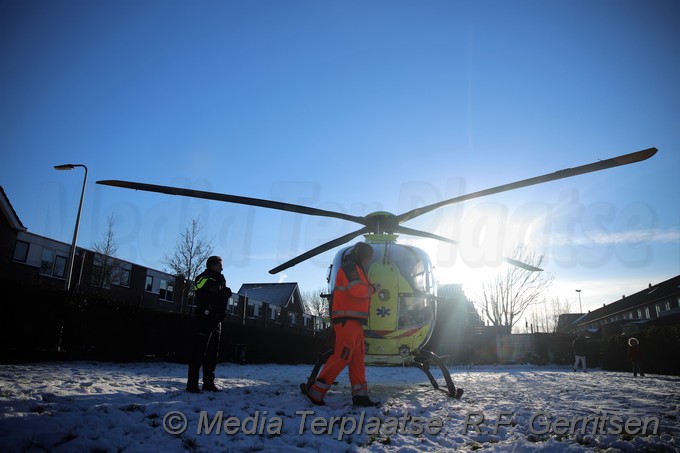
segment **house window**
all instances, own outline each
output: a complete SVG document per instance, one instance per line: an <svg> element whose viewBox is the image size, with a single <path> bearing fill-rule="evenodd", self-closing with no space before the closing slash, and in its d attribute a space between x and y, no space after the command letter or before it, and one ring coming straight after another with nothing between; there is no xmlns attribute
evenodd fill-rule
<svg viewBox="0 0 680 453"><path fill-rule="evenodd" d="M26 262L29 248L29 243L22 241L16 241L15 248L13 256L13 260L25 263Z"/></svg>
<svg viewBox="0 0 680 453"><path fill-rule="evenodd" d="M95 264L92 268L90 283L93 286L98 286L102 283L103 279L103 269L101 265L97 265Z"/></svg>
<svg viewBox="0 0 680 453"><path fill-rule="evenodd" d="M325 324L322 318L318 317L316 317L314 318L315 326L315 330L322 330L325 328Z"/></svg>
<svg viewBox="0 0 680 453"><path fill-rule="evenodd" d="M268 316L270 320L276 321L278 317L279 311L278 307L269 307L268 312Z"/></svg>
<svg viewBox="0 0 680 453"><path fill-rule="evenodd" d="M289 324L292 325L296 325L297 323L297 314L295 313L289 313Z"/></svg>
<svg viewBox="0 0 680 453"><path fill-rule="evenodd" d="M65 272L67 259L63 256L57 255L55 259L53 274L53 276L61 278L65 276Z"/></svg>
<svg viewBox="0 0 680 453"><path fill-rule="evenodd" d="M146 276L145 285L145 291L150 292L154 291L153 290L153 277L148 275Z"/></svg>
<svg viewBox="0 0 680 453"><path fill-rule="evenodd" d="M112 277L112 283L120 286L129 287L130 285L130 270L118 268L114 270Z"/></svg>
<svg viewBox="0 0 680 453"><path fill-rule="evenodd" d="M166 280L160 280L160 288L159 297L161 300L172 301L174 296L174 285L170 282Z"/></svg>
<svg viewBox="0 0 680 453"><path fill-rule="evenodd" d="M644 315L645 319L650 319L650 314L649 307L645 307L644 310Z"/></svg>
<svg viewBox="0 0 680 453"><path fill-rule="evenodd" d="M247 312L247 316L251 318L253 318L261 316L261 307L262 303L260 302L254 302L249 301L248 303Z"/></svg>
<svg viewBox="0 0 680 453"><path fill-rule="evenodd" d="M228 312L233 315L237 315L238 313L238 303L233 298L229 298L227 309Z"/></svg>
<svg viewBox="0 0 680 453"><path fill-rule="evenodd" d="M40 273L46 275L51 275L52 270L54 261L54 251L48 249L44 249L42 253Z"/></svg>
<svg viewBox="0 0 680 453"><path fill-rule="evenodd" d="M55 277L64 278L66 266L66 257L56 254L55 250L44 249L42 253L41 261L40 274L53 276Z"/></svg>

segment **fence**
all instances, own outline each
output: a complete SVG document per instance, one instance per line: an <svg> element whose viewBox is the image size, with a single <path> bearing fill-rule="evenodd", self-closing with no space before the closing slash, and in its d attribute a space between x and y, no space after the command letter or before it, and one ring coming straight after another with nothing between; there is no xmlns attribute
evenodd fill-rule
<svg viewBox="0 0 680 453"><path fill-rule="evenodd" d="M66 293L30 286L19 288L15 286L22 299L6 302L0 322L0 362L17 362L58 359L68 360L77 359L110 360L118 361L160 359L185 362L189 356L193 318L185 314L149 311L137 306L123 305L93 297L70 299ZM295 324L274 321L264 325L231 315L223 324L220 352L220 361L239 361L236 355L238 347L248 362L314 363L317 353L328 348L325 330L316 330L313 325Z"/></svg>

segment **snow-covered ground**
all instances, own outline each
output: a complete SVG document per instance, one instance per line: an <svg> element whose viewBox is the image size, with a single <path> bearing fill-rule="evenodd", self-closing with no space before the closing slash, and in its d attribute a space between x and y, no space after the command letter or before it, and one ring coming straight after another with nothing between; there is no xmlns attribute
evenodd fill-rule
<svg viewBox="0 0 680 453"><path fill-rule="evenodd" d="M259 451L444 451L449 450L514 451L589 451L597 449L616 451L680 451L680 377L653 375L635 379L631 374L596 370L575 373L568 367L515 366L450 368L455 384L466 392L460 400L449 398L445 393L433 390L423 372L415 368L368 367L367 375L371 397L382 402L381 407L364 409L351 407L347 373L343 371L321 407L310 405L299 391L299 384L305 381L312 367L304 365L242 365L227 363L218 365L218 384L225 390L219 393L190 394L184 391L186 366L172 363L56 362L0 366L0 448L3 452L36 451L90 452ZM433 374L444 384L436 370Z"/></svg>

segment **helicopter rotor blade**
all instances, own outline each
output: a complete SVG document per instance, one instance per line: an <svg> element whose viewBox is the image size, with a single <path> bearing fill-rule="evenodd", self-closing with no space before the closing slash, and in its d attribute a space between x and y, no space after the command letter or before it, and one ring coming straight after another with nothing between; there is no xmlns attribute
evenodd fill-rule
<svg viewBox="0 0 680 453"><path fill-rule="evenodd" d="M154 192L220 201L261 207L278 210L310 215L336 218L350 221L365 225L367 222L365 218L333 211L329 211L300 205L254 198L189 189L151 184L117 180L101 180L96 183L106 185L130 189Z"/></svg>
<svg viewBox="0 0 680 453"><path fill-rule="evenodd" d="M395 232L400 233L431 239L433 239L448 243L454 245L458 245L459 242L448 238L427 232L422 231L409 228L402 226L398 226L395 228Z"/></svg>
<svg viewBox="0 0 680 453"><path fill-rule="evenodd" d="M509 264L516 266L529 271L536 272L540 272L544 270L542 269L523 262L507 257L503 257L503 260Z"/></svg>
<svg viewBox="0 0 680 453"><path fill-rule="evenodd" d="M395 231L405 234L437 240L451 244L458 245L460 242L430 233L401 226L397 226ZM520 261L507 257L503 257L503 260L509 264L513 265L532 272L543 271L542 269Z"/></svg>
<svg viewBox="0 0 680 453"><path fill-rule="evenodd" d="M568 168L551 173L483 190L460 196L418 208L396 216L397 223L402 223L436 209L449 205L489 195L547 182L624 165L639 162L647 159L651 157L657 152L657 148L649 148L644 150L588 164L573 168Z"/></svg>
<svg viewBox="0 0 680 453"><path fill-rule="evenodd" d="M362 234L370 233L372 229L365 227L358 230L330 241L314 248L274 268L269 271L270 274L275 274L313 257L319 254L343 244Z"/></svg>

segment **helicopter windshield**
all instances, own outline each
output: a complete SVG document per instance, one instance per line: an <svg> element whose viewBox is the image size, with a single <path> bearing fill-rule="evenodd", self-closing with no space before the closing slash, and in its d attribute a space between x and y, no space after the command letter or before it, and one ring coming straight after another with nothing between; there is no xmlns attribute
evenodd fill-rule
<svg viewBox="0 0 680 453"><path fill-rule="evenodd" d="M413 278L414 288L419 291L426 292L428 291L429 285L427 272L425 268L425 264L421 261L418 261L414 267L411 273Z"/></svg>
<svg viewBox="0 0 680 453"><path fill-rule="evenodd" d="M402 276L406 278L413 287L414 292L418 292L432 294L435 288L433 274L433 270L429 258L424 252L419 249L406 246L400 246L396 247L391 247L387 254L389 261L397 266Z"/></svg>
<svg viewBox="0 0 680 453"><path fill-rule="evenodd" d="M435 295L435 283L432 267L428 256L419 249L406 246L401 246L388 245L382 256L378 256L375 262L380 261L388 262L397 267L401 275L408 284L407 287L399 287L397 329L411 328L425 325L433 321L435 308L434 303L430 296Z"/></svg>

